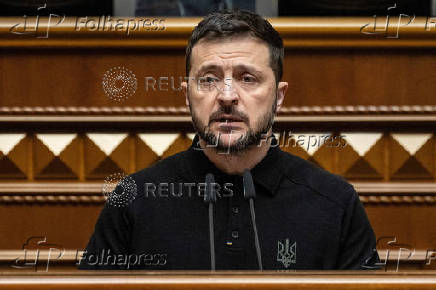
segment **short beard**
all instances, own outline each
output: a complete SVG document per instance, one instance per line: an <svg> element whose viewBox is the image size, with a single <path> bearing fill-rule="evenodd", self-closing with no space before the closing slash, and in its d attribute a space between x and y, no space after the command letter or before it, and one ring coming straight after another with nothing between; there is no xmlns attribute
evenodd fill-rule
<svg viewBox="0 0 436 290"><path fill-rule="evenodd" d="M256 124L254 129L249 127L248 132L240 136L236 142L231 145L222 143L219 132L218 136L209 131L209 126L203 126L192 109L190 101L189 103L192 119L193 126L199 135L206 143L207 147L216 148L218 154L235 154L240 153L246 150L251 146L261 144L261 141L265 139L267 133L272 127L277 108L277 93L271 109L261 117L260 117ZM234 106L228 107L221 107L219 111L228 114L232 114L234 111Z"/></svg>

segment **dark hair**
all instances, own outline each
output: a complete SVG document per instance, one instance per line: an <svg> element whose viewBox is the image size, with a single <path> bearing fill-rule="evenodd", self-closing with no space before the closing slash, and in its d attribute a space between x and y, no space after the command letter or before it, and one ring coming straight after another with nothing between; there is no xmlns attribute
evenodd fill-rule
<svg viewBox="0 0 436 290"><path fill-rule="evenodd" d="M200 39L204 38L209 40L223 38L238 35L248 34L258 38L266 42L269 48L270 54L270 65L275 74L276 83L281 80L283 71L283 59L284 55L283 42L278 32L274 29L270 23L257 14L249 11L241 10L222 10L208 15L198 24L192 32L186 51L186 74L188 77L191 68L191 64L190 60L193 47Z"/></svg>

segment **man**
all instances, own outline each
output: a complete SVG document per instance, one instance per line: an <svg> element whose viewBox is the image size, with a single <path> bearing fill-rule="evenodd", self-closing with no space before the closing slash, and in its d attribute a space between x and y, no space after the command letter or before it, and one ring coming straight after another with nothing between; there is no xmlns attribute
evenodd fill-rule
<svg viewBox="0 0 436 290"><path fill-rule="evenodd" d="M138 194L135 199L121 206L117 203L108 202L103 209L80 265L81 269L250 269L372 269L378 260L374 234L358 196L353 187L341 178L325 171L302 159L282 151L270 143L278 141L272 136L272 126L275 114L281 107L288 85L282 81L283 43L279 35L268 22L254 13L241 11L222 11L207 16L193 31L186 51L186 70L189 81L182 84L197 135L189 149L129 176L136 186ZM203 201L214 201L211 192L217 195L215 204L209 206ZM118 191L128 196L122 181ZM205 184L205 176L210 180Z"/></svg>

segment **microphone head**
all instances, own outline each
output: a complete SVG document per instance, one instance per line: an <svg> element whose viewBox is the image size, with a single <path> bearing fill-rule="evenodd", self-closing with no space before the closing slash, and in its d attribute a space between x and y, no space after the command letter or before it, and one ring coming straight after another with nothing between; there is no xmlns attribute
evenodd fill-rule
<svg viewBox="0 0 436 290"><path fill-rule="evenodd" d="M205 180L206 188L204 196L204 202L207 203L211 203L211 202L215 203L216 201L216 193L214 187L215 182L213 174L209 173L206 176Z"/></svg>
<svg viewBox="0 0 436 290"><path fill-rule="evenodd" d="M243 174L243 179L244 193L244 197L245 199L249 199L251 198L255 199L256 195L255 188L253 180L251 173L248 169L246 169Z"/></svg>

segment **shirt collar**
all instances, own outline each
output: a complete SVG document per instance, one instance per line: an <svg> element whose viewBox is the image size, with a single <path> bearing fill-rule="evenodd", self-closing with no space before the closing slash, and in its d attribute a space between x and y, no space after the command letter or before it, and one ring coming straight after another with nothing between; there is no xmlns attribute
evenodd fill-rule
<svg viewBox="0 0 436 290"><path fill-rule="evenodd" d="M264 188L270 195L274 195L277 193L277 189L284 173L282 164L281 151L277 146L271 146L268 151L266 156L251 170L254 182ZM223 172L212 163L204 153L202 149L199 145L199 136L196 134L190 147L187 152L187 157L185 161L186 174L191 178L199 182L203 182L207 173L212 173L217 181L220 180L234 180L241 177L237 175L229 175ZM271 144L279 144L273 134Z"/></svg>

